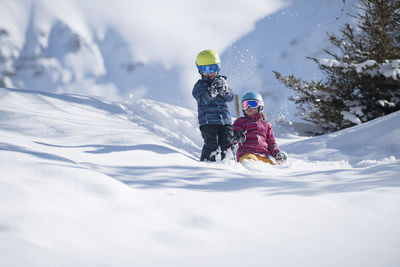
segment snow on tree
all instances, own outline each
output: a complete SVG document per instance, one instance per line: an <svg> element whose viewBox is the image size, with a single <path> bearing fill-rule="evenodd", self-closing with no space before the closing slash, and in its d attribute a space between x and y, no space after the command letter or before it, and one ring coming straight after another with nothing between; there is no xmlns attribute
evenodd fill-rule
<svg viewBox="0 0 400 267"><path fill-rule="evenodd" d="M400 109L400 0L359 0L359 13L355 16L357 23L356 28L346 23L340 30L341 38L332 34L328 34L330 42L336 47L338 52L324 51L334 59L323 59L309 58L317 63L326 78L318 81L305 81L291 75L285 77L275 71L276 78L297 93L289 99L296 102L306 121L312 122L319 126L326 132L335 131L368 121L393 112Z"/></svg>

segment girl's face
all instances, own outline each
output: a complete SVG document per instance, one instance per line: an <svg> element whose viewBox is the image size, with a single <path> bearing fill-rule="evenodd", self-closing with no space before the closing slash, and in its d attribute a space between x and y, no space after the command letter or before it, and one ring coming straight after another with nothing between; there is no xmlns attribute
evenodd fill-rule
<svg viewBox="0 0 400 267"><path fill-rule="evenodd" d="M245 114L249 115L250 116L255 114L258 113L258 107L254 108L249 107L247 108L249 109L245 110Z"/></svg>

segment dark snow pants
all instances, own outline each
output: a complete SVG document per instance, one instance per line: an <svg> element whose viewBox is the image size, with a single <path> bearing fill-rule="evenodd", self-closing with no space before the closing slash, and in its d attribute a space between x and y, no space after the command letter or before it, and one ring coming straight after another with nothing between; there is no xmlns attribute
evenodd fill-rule
<svg viewBox="0 0 400 267"><path fill-rule="evenodd" d="M231 125L210 124L206 124L201 126L200 127L201 134L204 140L204 145L202 149L202 153L200 159L202 161L206 160L211 161L216 161L216 156L218 148L222 149L221 150L221 160L224 159L227 153L233 151L233 138L234 134Z"/></svg>

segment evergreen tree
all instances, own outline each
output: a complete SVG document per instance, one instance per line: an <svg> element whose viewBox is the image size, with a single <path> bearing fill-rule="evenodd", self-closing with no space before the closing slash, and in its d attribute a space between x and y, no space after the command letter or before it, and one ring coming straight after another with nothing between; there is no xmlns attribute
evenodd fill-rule
<svg viewBox="0 0 400 267"><path fill-rule="evenodd" d="M321 127L326 132L339 130L345 128L380 117L400 109L400 0L359 0L360 10L356 17L357 21L357 29L353 28L350 24L345 24L340 30L341 38L328 33L330 42L336 47L338 52L325 51L333 59L320 59L312 58L318 65L326 78L322 80L309 82L296 78L292 75L285 77L275 71L275 76L287 86L296 92L296 96L289 98L297 103L305 120L312 122Z"/></svg>

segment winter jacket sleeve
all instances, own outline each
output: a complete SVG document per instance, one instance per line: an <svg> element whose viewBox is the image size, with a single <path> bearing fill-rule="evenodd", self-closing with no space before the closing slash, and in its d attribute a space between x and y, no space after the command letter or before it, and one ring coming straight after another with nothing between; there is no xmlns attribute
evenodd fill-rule
<svg viewBox="0 0 400 267"><path fill-rule="evenodd" d="M268 150L270 154L274 156L276 153L280 151L276 143L276 142L273 131L272 126L268 123L267 127L267 132L266 141L268 145Z"/></svg>
<svg viewBox="0 0 400 267"><path fill-rule="evenodd" d="M217 98L222 98L225 102L229 102L233 100L234 98L234 94L230 87L229 89L228 87L228 93L224 95L217 95L214 99L209 93L209 85L201 80L199 80L195 85L192 92L192 96L196 99L199 104L206 105Z"/></svg>
<svg viewBox="0 0 400 267"><path fill-rule="evenodd" d="M235 120L232 126L233 131L238 131L245 130L245 128L243 124L241 119L239 118Z"/></svg>
<svg viewBox="0 0 400 267"><path fill-rule="evenodd" d="M198 114L199 126L207 124L220 124L224 125L227 124L231 125L232 122L227 102L233 100L233 93L230 89L227 93L226 91L227 96L224 97L219 94L216 96L212 97L209 92L209 89L211 85L210 81L202 80L198 80L193 88L192 95L196 99L198 106Z"/></svg>
<svg viewBox="0 0 400 267"><path fill-rule="evenodd" d="M208 89L205 83L203 83L200 79L195 85L192 92L193 97L196 99L199 104L206 105L210 103L213 99L209 94Z"/></svg>
<svg viewBox="0 0 400 267"><path fill-rule="evenodd" d="M221 97L227 102L229 102L233 100L234 98L234 94L232 90L230 89L232 88L228 88L228 93L222 96Z"/></svg>

